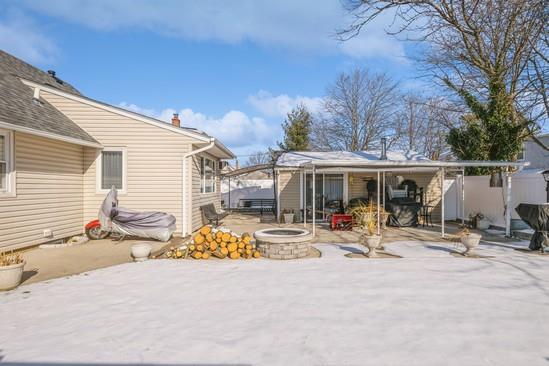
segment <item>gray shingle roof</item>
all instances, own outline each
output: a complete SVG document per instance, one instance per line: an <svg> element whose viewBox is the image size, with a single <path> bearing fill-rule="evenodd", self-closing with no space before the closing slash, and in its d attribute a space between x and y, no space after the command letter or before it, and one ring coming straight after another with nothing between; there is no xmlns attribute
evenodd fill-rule
<svg viewBox="0 0 549 366"><path fill-rule="evenodd" d="M23 84L19 78L23 78L29 80L75 94L80 95L78 91L69 84L55 79L50 75L0 50L0 122L48 133L94 143L99 143L80 127L54 107L42 99L38 104L33 97L33 89Z"/></svg>

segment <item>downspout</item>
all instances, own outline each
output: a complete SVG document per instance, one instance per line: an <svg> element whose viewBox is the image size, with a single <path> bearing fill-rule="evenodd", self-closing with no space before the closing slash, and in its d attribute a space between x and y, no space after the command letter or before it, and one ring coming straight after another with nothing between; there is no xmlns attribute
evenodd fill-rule
<svg viewBox="0 0 549 366"><path fill-rule="evenodd" d="M209 144L201 148L191 151L187 153L182 156L182 204L181 211L182 227L182 231L181 236L184 237L187 235L188 231L187 224L188 226L188 219L185 214L187 203L187 196L186 198L187 191L186 186L187 188L186 172L187 174L187 158L210 149L215 145L215 139L211 137Z"/></svg>

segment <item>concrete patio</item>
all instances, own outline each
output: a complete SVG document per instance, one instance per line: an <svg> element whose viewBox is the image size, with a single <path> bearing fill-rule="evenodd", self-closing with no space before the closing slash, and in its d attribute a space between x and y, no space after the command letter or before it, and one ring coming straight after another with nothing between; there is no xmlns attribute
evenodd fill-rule
<svg viewBox="0 0 549 366"><path fill-rule="evenodd" d="M131 245L140 240L126 240L119 242L108 239L104 239L74 246L48 249L32 248L24 251L23 256L27 263L23 277L23 285L74 275L93 270L131 262L130 249ZM440 238L440 226L436 225L431 227L403 228L393 228L389 227L383 231L383 243L391 243L405 241L436 242L446 242ZM296 227L303 228L303 224L280 224L272 222L261 222L260 217L256 215L252 215L233 213L223 220L222 225L238 233L246 232L251 233L260 229L284 227ZM331 231L326 223L317 224L317 232L313 242L325 244L353 244L358 242L360 234L358 231ZM479 232L483 237L483 241L506 246L520 243L520 239L505 238L502 232L492 231ZM447 233L451 234L461 230L457 224L447 223ZM169 244L160 242L153 242L153 252ZM175 237L174 242L180 242L181 238ZM307 228L311 229L310 223Z"/></svg>

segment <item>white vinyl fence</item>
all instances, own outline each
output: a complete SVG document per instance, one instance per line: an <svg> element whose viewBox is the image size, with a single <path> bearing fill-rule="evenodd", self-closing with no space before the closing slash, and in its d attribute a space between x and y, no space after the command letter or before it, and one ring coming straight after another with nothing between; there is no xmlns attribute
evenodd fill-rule
<svg viewBox="0 0 549 366"><path fill-rule="evenodd" d="M505 220L504 209L506 193L505 180L503 188L491 187L489 185L490 176L465 176L465 218L467 219L470 213L474 214L480 212L484 214L491 222L494 226L505 227ZM511 195L512 199L511 203L512 219L520 219L514 209L521 203L546 203L546 184L540 171L525 170L512 175ZM456 219L461 219L461 176L454 180L446 180L445 207L445 215L447 220Z"/></svg>

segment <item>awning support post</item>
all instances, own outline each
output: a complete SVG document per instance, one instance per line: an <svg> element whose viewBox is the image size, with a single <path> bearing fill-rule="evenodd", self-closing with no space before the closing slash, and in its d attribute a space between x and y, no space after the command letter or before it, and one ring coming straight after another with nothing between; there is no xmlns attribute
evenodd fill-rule
<svg viewBox="0 0 549 366"><path fill-rule="evenodd" d="M466 169L462 168L462 175L461 190L462 208L461 212L462 220L462 226L465 228L465 183L465 170Z"/></svg>
<svg viewBox="0 0 549 366"><path fill-rule="evenodd" d="M316 168L317 167L313 166L312 175L312 233L313 237L315 237L316 231L316 206L315 208L316 200L316 189L315 185L316 177Z"/></svg>
<svg viewBox="0 0 549 366"><path fill-rule="evenodd" d="M380 235L380 173L378 170L377 175L377 203L376 201L377 207L377 235Z"/></svg>
<svg viewBox="0 0 549 366"><path fill-rule="evenodd" d="M382 200L384 210L385 208L385 199L386 193L385 195L386 184L385 180L386 176L386 172L384 170L382 174L383 179L382 182Z"/></svg>
<svg viewBox="0 0 549 366"><path fill-rule="evenodd" d="M307 220L306 216L307 212L306 198L307 192L307 186L306 182L307 178L307 173L305 170L302 172L303 180L303 185L301 189L302 189L303 193L303 219L304 227L308 226L307 225Z"/></svg>
<svg viewBox="0 0 549 366"><path fill-rule="evenodd" d="M440 170L440 179L441 199L441 235L443 239L445 236L445 201L444 196L445 196L444 192L444 188L445 170L443 166Z"/></svg>
<svg viewBox="0 0 549 366"><path fill-rule="evenodd" d="M505 216L506 221L505 226L505 232L506 237L511 237L511 201L512 197L511 194L512 182L512 178L511 174L507 171L506 178L507 193L506 195Z"/></svg>

